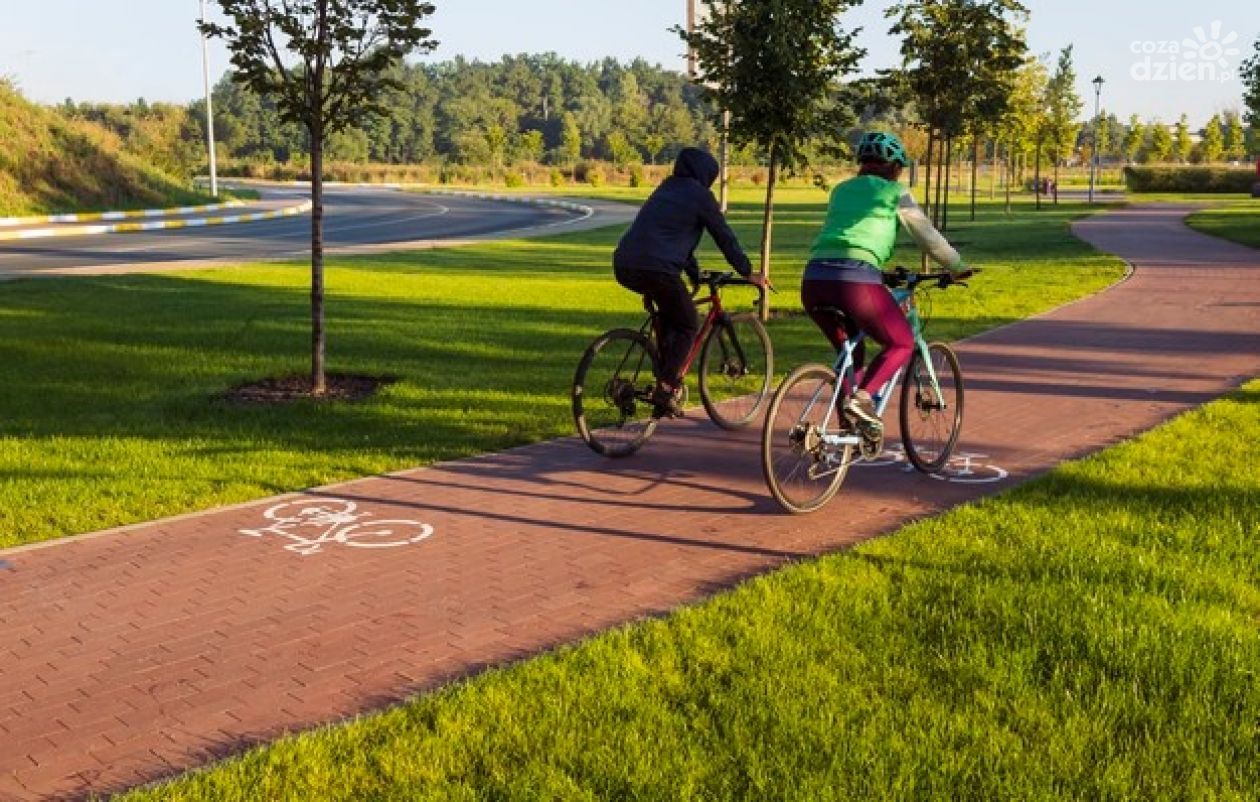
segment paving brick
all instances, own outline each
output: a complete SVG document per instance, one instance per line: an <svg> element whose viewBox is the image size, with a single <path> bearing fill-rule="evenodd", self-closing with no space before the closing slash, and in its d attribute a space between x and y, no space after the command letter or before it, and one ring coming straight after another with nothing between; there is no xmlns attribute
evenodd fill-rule
<svg viewBox="0 0 1260 802"><path fill-rule="evenodd" d="M237 530L260 526L273 500L17 553L0 620L0 800L107 793L189 768L285 731L339 719L641 617L653 616L797 559L830 551L1036 475L1065 459L1117 442L1260 373L1254 308L1237 303L1260 300L1260 259L1254 251L1203 238L1179 225L1176 211L1118 212L1076 227L1102 248L1135 255L1137 274L1105 293L958 345L969 387L962 447L1009 471L1008 480L989 484L950 484L892 466L853 469L844 488L844 518L784 516L768 497L760 472L757 430L723 433L695 416L663 426L645 450L631 460L603 461L572 438L321 489L312 496L349 499L373 519L417 519L436 527L430 539L398 548L362 549L328 542L318 554L299 556L278 536L251 539Z"/></svg>

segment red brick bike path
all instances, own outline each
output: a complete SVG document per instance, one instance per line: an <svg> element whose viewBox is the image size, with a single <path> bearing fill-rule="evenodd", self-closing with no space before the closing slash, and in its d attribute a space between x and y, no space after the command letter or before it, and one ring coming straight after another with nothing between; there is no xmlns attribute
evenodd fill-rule
<svg viewBox="0 0 1260 802"><path fill-rule="evenodd" d="M666 424L640 456L607 462L567 439L295 495L314 505L324 496L353 502L365 522L400 518L432 526L431 537L394 548L366 549L331 542L304 556L281 533L241 534L268 525L262 512L291 496L0 553L0 799L79 798L159 779L298 729L380 707L491 665L528 656L644 615L658 614L790 561L824 553L986 494L1132 435L1260 374L1260 252L1194 234L1178 222L1185 209L1163 207L1115 212L1077 225L1079 235L1138 263L1134 276L1103 294L963 342L959 347L969 388L961 459L949 480L922 476L895 464L854 469L841 495L822 512L805 518L781 514L767 495L760 473L756 431L724 434L696 416Z"/></svg>

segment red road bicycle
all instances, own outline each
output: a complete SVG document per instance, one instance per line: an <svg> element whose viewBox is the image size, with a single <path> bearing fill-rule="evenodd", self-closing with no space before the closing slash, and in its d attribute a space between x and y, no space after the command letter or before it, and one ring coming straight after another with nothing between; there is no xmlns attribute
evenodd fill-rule
<svg viewBox="0 0 1260 802"><path fill-rule="evenodd" d="M651 397L657 377L659 335L656 308L645 298L648 317L638 331L622 328L606 331L587 348L578 365L572 388L572 410L579 435L596 452L613 458L632 455L651 437L659 421L653 417ZM732 272L703 271L694 291L706 285L710 294L696 303L710 307L682 369L685 377L698 355L698 391L707 414L719 426L728 430L746 426L755 420L768 400L773 368L773 352L769 336L755 313L730 314L721 306L720 289L726 286L751 284ZM764 301L764 290L760 291L759 303Z"/></svg>

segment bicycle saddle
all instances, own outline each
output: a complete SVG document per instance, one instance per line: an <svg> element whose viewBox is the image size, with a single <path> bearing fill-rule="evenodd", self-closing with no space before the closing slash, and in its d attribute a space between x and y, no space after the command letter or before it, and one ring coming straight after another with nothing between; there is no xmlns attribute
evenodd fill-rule
<svg viewBox="0 0 1260 802"><path fill-rule="evenodd" d="M818 315L829 315L839 320L844 320L846 317L844 311L834 306L818 306L809 308L808 312L811 316Z"/></svg>

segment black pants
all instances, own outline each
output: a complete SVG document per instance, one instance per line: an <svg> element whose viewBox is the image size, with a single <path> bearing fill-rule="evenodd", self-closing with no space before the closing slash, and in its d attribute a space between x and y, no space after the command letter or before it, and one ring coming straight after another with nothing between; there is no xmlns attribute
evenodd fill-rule
<svg viewBox="0 0 1260 802"><path fill-rule="evenodd" d="M699 328L696 307L690 292L680 275L650 271L617 269L614 274L620 284L652 301L658 311L660 364L658 379L676 387L681 385L683 367Z"/></svg>

